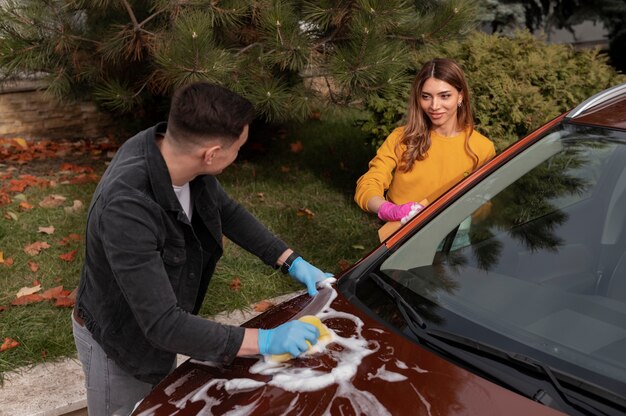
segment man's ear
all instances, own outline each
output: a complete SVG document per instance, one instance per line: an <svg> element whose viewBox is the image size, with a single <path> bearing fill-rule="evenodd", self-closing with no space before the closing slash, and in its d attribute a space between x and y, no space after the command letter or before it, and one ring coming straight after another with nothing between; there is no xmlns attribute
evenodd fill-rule
<svg viewBox="0 0 626 416"><path fill-rule="evenodd" d="M213 145L204 149L203 149L202 153L203 163L208 165L212 165L213 160L221 150L222 149L220 145Z"/></svg>

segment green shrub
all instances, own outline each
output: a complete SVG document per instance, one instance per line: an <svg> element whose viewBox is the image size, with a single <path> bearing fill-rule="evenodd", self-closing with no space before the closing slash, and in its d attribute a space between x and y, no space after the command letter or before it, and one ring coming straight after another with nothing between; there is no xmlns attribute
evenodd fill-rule
<svg viewBox="0 0 626 416"><path fill-rule="evenodd" d="M518 32L511 37L473 32L465 40L433 46L415 58L415 68L419 69L423 63L435 57L448 57L456 60L465 71L469 84L475 116L476 129L494 141L498 152L551 119L572 108L586 98L609 87L626 81L626 77L607 64L607 58L597 50L585 50L577 51L568 45L560 44L548 44L526 32ZM366 102L367 109L373 114L372 118L364 121L362 128L370 134L374 144L379 145L393 128L402 124L407 107L409 84L404 95L390 99Z"/></svg>

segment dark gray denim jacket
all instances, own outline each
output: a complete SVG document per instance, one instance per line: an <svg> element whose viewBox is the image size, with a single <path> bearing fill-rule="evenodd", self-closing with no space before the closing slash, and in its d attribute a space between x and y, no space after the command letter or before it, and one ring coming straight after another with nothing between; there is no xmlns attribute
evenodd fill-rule
<svg viewBox="0 0 626 416"><path fill-rule="evenodd" d="M223 253L222 234L273 267L287 245L272 234L246 210L227 195L215 177L207 175L195 178L190 184L193 209L192 222L188 220L175 195L165 162L155 142L155 135L165 133L166 124L161 123L138 134L122 145L104 174L95 192L89 209L86 233L86 253L76 300L78 312L94 338L117 364L140 380L156 383L170 371L176 352L193 358L227 364L234 359L243 339L244 328L223 325L195 316L199 310L217 262Z"/></svg>

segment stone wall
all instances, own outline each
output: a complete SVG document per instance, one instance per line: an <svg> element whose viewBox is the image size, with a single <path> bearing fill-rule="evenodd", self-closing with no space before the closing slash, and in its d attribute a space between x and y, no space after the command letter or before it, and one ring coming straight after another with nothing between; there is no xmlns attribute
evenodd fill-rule
<svg viewBox="0 0 626 416"><path fill-rule="evenodd" d="M0 137L44 138L49 139L97 138L106 136L114 126L114 122L110 116L98 110L94 103L87 101L68 101L60 102L45 92L46 85L40 81L20 81L0 84Z"/></svg>

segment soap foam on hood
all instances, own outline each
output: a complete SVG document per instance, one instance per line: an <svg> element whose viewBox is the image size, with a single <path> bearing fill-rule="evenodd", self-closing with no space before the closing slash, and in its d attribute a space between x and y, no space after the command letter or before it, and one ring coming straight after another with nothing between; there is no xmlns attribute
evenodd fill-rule
<svg viewBox="0 0 626 416"><path fill-rule="evenodd" d="M352 336L344 338L329 328L332 338L327 344L333 344L331 348L324 349L325 345L314 345L310 354L322 350L337 364L330 372L307 368L297 367L292 364L295 360L279 363L262 357L249 369L250 373L272 377L268 382L248 378L226 379L214 379L179 400L169 402L182 410L188 402L205 401L201 414L210 414L212 407L221 403L221 401L208 395L208 390L212 387L223 389L230 394L242 391L260 389L256 400L245 406L238 406L229 411L229 415L247 414L253 412L259 404L268 386L276 387L294 393L303 393L319 390L332 385L337 385L335 396L328 404L324 414L329 414L335 397L347 399L357 414L389 415L388 411L372 393L358 389L351 383L363 358L377 351L379 347L377 342L367 340L362 334L364 324L361 319L353 315L332 309L330 305L338 294L330 284L336 279L327 279L325 285L332 293L324 307L317 315L322 321L332 319L342 319L352 321L355 327ZM407 379L403 375L387 370L384 365L373 375L369 373L368 378L380 378L389 382L401 381ZM166 395L171 395L181 383L175 383L165 390ZM288 407L295 409L299 398L297 394ZM406 364L396 360L399 368L407 368ZM196 363L210 365L201 361L191 360Z"/></svg>

